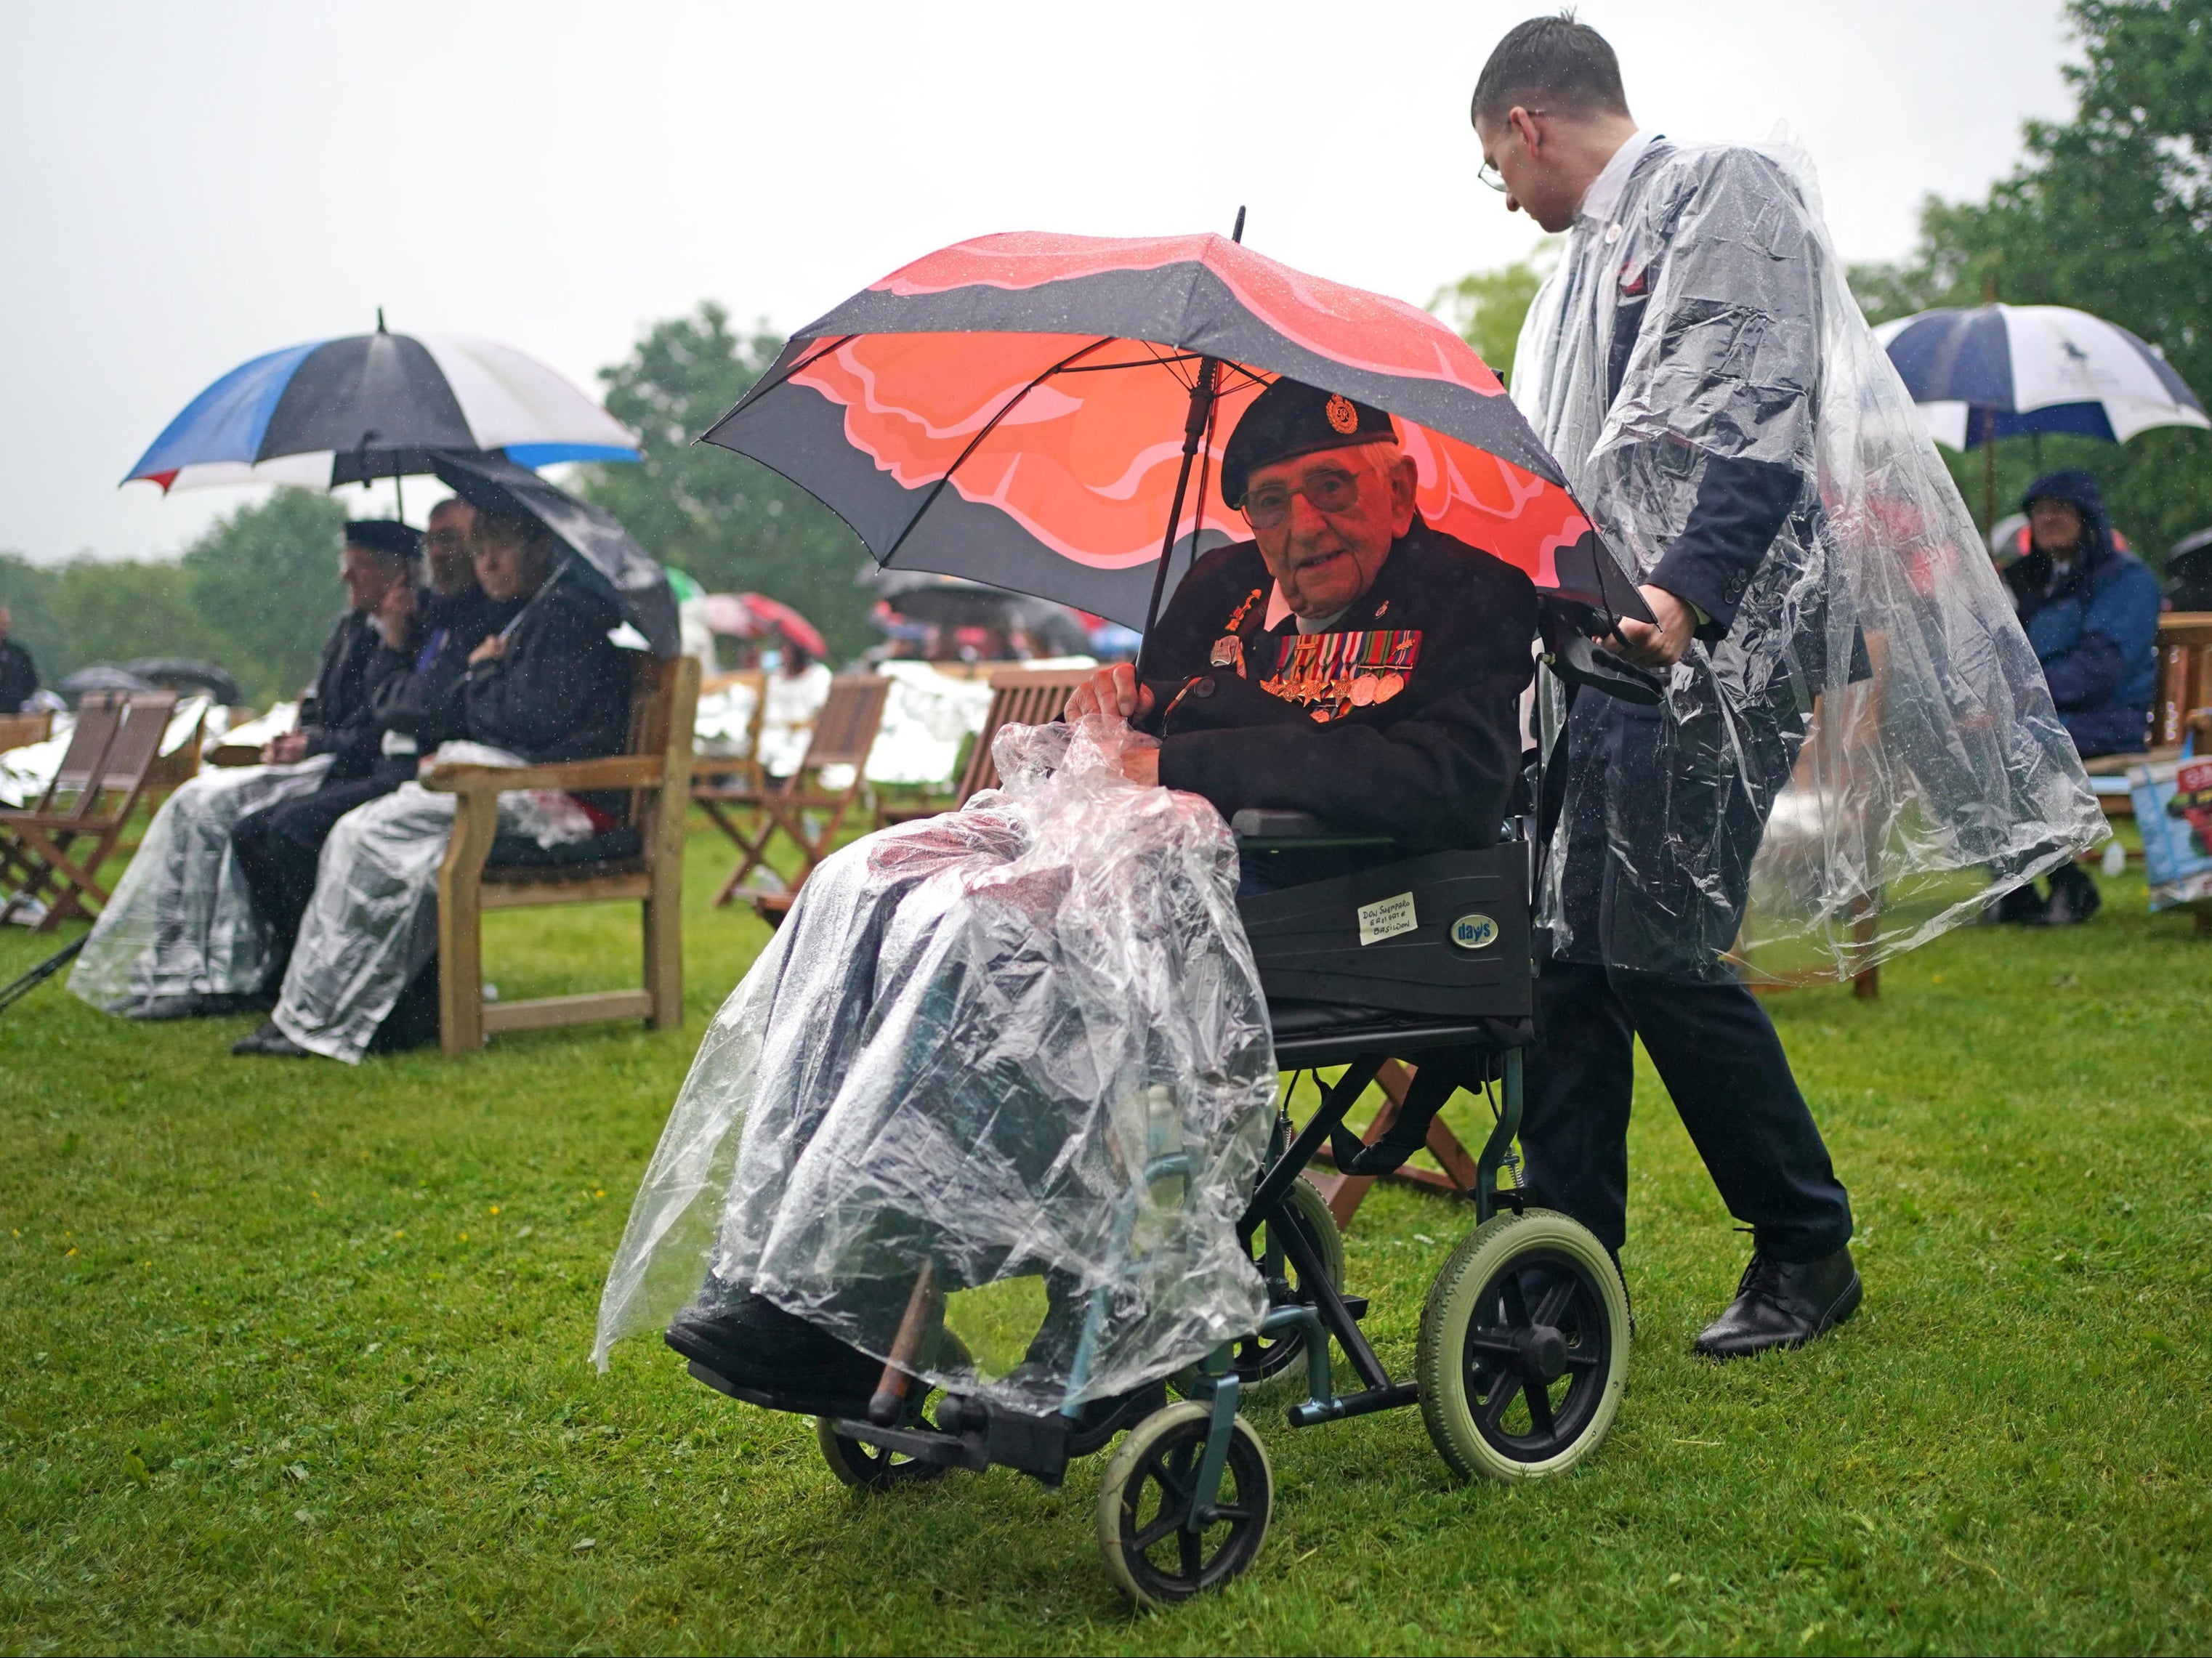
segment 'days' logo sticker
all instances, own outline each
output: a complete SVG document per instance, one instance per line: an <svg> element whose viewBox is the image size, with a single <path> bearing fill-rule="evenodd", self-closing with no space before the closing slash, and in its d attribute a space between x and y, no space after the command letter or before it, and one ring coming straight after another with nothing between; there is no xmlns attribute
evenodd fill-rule
<svg viewBox="0 0 2212 1658"><path fill-rule="evenodd" d="M1469 914L1455 919L1450 926L1449 936L1453 944L1468 950L1480 950L1492 944L1499 936L1499 926L1491 916L1480 914Z"/></svg>

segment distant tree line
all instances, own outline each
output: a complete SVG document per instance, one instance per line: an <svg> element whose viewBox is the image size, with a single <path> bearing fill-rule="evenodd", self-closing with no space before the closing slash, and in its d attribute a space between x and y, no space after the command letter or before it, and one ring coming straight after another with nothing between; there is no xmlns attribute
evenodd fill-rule
<svg viewBox="0 0 2212 1658"><path fill-rule="evenodd" d="M13 611L15 635L31 649L48 687L79 666L155 657L198 658L227 669L258 705L295 696L313 675L320 647L344 601L336 575L346 505L320 492L286 489L222 518L174 561L116 561L82 557L58 565L40 565L13 554L0 554L0 604Z"/></svg>
<svg viewBox="0 0 2212 1658"><path fill-rule="evenodd" d="M2085 61L2065 70L2077 101L2069 121L2026 125L2027 160L1978 203L1924 202L1917 247L1902 262L1854 268L1851 282L1870 320L1878 322L1930 307L1979 306L1991 290L2005 303L2071 306L2124 325L2159 348L2198 396L2212 400L2212 0L2072 0L2067 9ZM2008 513L2037 467L2084 466L2100 477L2118 525L2155 568L2174 540L2212 524L2212 434L2160 428L2119 446L2059 436L2001 440L1996 448L1998 513ZM1946 453L1968 501L1980 513L1984 457Z"/></svg>

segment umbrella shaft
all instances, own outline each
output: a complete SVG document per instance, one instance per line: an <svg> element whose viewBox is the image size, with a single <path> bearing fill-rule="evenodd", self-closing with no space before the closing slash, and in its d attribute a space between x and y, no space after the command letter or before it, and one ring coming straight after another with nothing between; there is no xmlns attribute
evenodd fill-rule
<svg viewBox="0 0 2212 1658"><path fill-rule="evenodd" d="M1182 517L1192 469L1210 421L1219 366L1215 358L1203 358L1193 388L1186 423L1186 435L1176 490L1151 592L1135 674L1141 685L1163 597L1170 558Z"/></svg>

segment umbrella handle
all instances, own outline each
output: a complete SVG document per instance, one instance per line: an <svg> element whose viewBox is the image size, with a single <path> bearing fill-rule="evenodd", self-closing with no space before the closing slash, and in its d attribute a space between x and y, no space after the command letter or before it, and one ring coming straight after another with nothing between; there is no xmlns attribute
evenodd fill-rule
<svg viewBox="0 0 2212 1658"><path fill-rule="evenodd" d="M1220 364L1210 355L1202 360L1193 388L1186 421L1186 433L1177 483L1151 592L1135 671L1139 685L1143 683L1172 551L1180 523L1193 466L1211 418Z"/></svg>

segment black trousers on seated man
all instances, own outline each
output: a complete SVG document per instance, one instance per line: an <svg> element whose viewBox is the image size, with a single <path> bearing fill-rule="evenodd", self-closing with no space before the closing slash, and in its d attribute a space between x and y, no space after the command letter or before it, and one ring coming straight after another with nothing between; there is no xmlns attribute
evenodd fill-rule
<svg viewBox="0 0 2212 1658"><path fill-rule="evenodd" d="M1737 983L1687 982L1657 975L1554 959L1544 963L1537 987L1539 1045L1530 1052L1521 1140L1534 1199L1583 1223L1617 1256L1625 1241L1634 1039L1639 1035L1730 1213L1753 1230L1757 1248L1788 1262L1817 1261L1847 1246L1853 1229L1850 1206L1771 1022L1749 990Z"/></svg>
<svg viewBox="0 0 2212 1658"><path fill-rule="evenodd" d="M246 815L234 828L231 841L258 915L270 926L270 975L266 988L272 992L281 982L315 885L321 848L340 819L353 810L391 793L416 774L416 758L411 755L381 760L368 775L326 782L314 793Z"/></svg>

